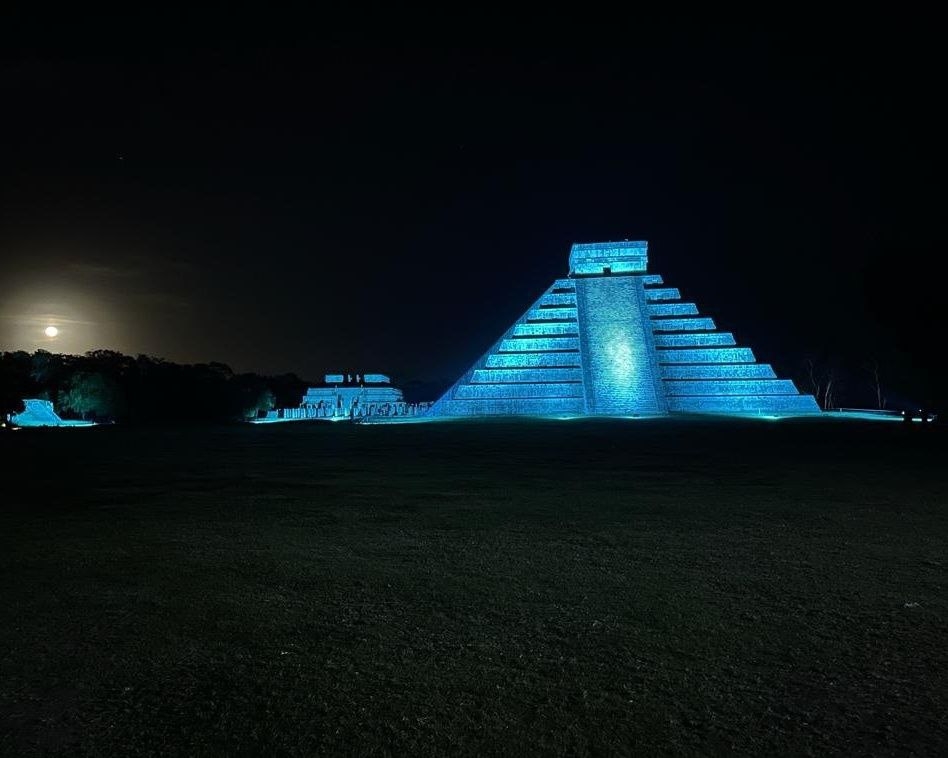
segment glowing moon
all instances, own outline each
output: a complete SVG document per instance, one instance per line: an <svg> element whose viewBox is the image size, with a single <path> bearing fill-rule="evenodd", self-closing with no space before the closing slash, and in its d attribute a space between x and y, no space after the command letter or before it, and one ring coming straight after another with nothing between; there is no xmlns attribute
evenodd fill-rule
<svg viewBox="0 0 948 758"><path fill-rule="evenodd" d="M53 338L57 336L59 332L58 328L54 326L49 326L45 328L44 332L48 337Z"/></svg>

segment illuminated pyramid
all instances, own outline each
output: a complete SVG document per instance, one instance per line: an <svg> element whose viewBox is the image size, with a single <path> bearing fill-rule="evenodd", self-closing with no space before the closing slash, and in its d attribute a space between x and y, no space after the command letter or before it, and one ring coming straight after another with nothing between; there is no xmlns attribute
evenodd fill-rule
<svg viewBox="0 0 948 758"><path fill-rule="evenodd" d="M681 301L678 289L664 287L662 277L647 273L647 241L573 244L568 278L558 279L494 345L428 411L429 418L510 415L571 416L641 416L683 413L782 416L820 413L813 396L800 394L791 380L777 378L770 364L757 363L751 348L737 346L731 332L718 332L712 318L700 316L695 304Z"/></svg>

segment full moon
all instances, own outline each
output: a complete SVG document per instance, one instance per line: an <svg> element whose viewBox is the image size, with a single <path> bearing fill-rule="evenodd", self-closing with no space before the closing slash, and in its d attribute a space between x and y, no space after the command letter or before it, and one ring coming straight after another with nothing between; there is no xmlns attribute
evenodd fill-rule
<svg viewBox="0 0 948 758"><path fill-rule="evenodd" d="M54 326L47 326L44 331L47 336L51 338L56 337L59 332L58 328Z"/></svg>

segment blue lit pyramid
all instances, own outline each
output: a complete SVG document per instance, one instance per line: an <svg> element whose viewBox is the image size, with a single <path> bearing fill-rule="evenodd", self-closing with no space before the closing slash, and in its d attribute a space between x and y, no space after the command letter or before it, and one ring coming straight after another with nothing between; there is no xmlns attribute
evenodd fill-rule
<svg viewBox="0 0 948 758"><path fill-rule="evenodd" d="M738 347L731 332L718 332L712 318L700 316L695 303L682 302L678 289L665 287L661 276L647 273L647 241L573 244L568 278L558 279L466 373L428 410L427 417L458 417L512 415L563 416L649 416L675 414L711 414L776 416L818 414L820 410L812 395L800 394L791 380L777 378L770 365L757 362L750 347Z"/></svg>

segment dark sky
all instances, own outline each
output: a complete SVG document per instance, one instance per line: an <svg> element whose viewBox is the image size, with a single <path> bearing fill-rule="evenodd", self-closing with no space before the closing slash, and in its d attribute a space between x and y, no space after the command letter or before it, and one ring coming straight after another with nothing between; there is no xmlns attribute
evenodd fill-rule
<svg viewBox="0 0 948 758"><path fill-rule="evenodd" d="M68 352L104 347L191 362L220 360L240 370L293 371L310 378L335 369L388 372L400 380L451 380L468 366L566 266L572 241L649 239L651 268L781 371L793 374L804 354L822 352L853 364L878 357L902 393L930 399L941 392L932 351L945 325L937 268L944 252L941 44L929 23L895 26L888 20L829 29L715 26L567 37L489 38L312 33L287 18L281 29L176 36L151 25L100 27L98 36L62 34L38 44L19 38L0 52L0 280L0 349L43 347ZM55 341L45 341L40 331L52 318L62 329Z"/></svg>

